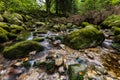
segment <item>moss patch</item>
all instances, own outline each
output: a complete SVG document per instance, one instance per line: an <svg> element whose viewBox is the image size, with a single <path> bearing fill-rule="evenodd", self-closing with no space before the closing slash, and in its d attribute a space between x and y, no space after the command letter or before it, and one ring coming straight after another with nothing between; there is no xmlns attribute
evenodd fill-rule
<svg viewBox="0 0 120 80"><path fill-rule="evenodd" d="M115 26L120 27L120 16L118 15L112 15L110 16L106 19L104 20L102 24L104 27L105 28L112 28L110 27Z"/></svg>
<svg viewBox="0 0 120 80"><path fill-rule="evenodd" d="M0 43L3 42L7 41L8 39L7 34L8 36L8 32L2 28L0 26Z"/></svg>
<svg viewBox="0 0 120 80"><path fill-rule="evenodd" d="M115 34L113 35L119 35L120 33L120 28L119 27L115 27L114 25L112 32Z"/></svg>
<svg viewBox="0 0 120 80"><path fill-rule="evenodd" d="M90 26L86 26L86 27L79 30L74 31L69 34L65 36L64 41L64 43L72 48L77 49L85 48L92 47L96 46L100 44L104 41L105 37L104 37L103 33L96 29L93 25L88 25Z"/></svg>
<svg viewBox="0 0 120 80"><path fill-rule="evenodd" d="M1 27L6 30L9 31L10 31L10 28L7 23L1 22L0 23L0 27Z"/></svg>
<svg viewBox="0 0 120 80"><path fill-rule="evenodd" d="M42 38L34 38L33 41L41 42L44 41L44 38L40 37Z"/></svg>
<svg viewBox="0 0 120 80"><path fill-rule="evenodd" d="M10 26L11 30L11 32L16 34L21 32L21 31L25 30L22 26L14 25L14 24Z"/></svg>
<svg viewBox="0 0 120 80"><path fill-rule="evenodd" d="M9 47L6 47L3 52L3 56L6 58L10 59L23 58L23 57L28 56L29 52L36 50L36 51L40 51L44 50L44 47L42 46L38 43L34 41L28 41L30 40L26 41L19 42Z"/></svg>

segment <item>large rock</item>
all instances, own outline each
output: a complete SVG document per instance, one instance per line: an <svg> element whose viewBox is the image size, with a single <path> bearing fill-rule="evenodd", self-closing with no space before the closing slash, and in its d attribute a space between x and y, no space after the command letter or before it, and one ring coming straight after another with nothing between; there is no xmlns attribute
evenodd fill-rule
<svg viewBox="0 0 120 80"><path fill-rule="evenodd" d="M21 41L23 42L19 42L9 47L6 47L3 52L4 57L10 59L22 58L28 55L29 53L30 52L36 50L36 51L40 51L44 50L44 47L42 46L38 43L34 41Z"/></svg>
<svg viewBox="0 0 120 80"><path fill-rule="evenodd" d="M77 49L85 48L92 47L96 46L100 44L104 41L105 37L104 37L103 33L98 30L92 25L90 25L86 26L86 27L79 30L74 31L69 34L65 36L64 41L65 44L72 48Z"/></svg>
<svg viewBox="0 0 120 80"><path fill-rule="evenodd" d="M120 27L120 16L118 15L112 15L110 16L102 22L102 26L105 26L102 28L112 28L110 27L115 26Z"/></svg>

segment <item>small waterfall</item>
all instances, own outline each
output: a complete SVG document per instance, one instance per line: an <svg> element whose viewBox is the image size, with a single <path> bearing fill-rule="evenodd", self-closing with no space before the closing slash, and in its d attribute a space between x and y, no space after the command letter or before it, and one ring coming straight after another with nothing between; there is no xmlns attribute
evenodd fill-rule
<svg viewBox="0 0 120 80"><path fill-rule="evenodd" d="M31 33L27 40L32 40L33 38L33 33L31 31Z"/></svg>

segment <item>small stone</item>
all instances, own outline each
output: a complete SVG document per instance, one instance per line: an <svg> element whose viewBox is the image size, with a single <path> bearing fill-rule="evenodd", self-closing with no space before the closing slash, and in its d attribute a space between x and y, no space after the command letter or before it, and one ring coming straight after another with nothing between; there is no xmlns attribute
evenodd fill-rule
<svg viewBox="0 0 120 80"><path fill-rule="evenodd" d="M64 73L65 71L63 66L61 68L60 66L58 70L59 72L60 73Z"/></svg>
<svg viewBox="0 0 120 80"><path fill-rule="evenodd" d="M60 44L59 46L64 50L66 49L64 44Z"/></svg>
<svg viewBox="0 0 120 80"><path fill-rule="evenodd" d="M36 51L33 51L28 54L32 55L35 55L36 53Z"/></svg>
<svg viewBox="0 0 120 80"><path fill-rule="evenodd" d="M120 60L118 62L120 65Z"/></svg>
<svg viewBox="0 0 120 80"><path fill-rule="evenodd" d="M66 76L61 75L60 78L60 80L66 80Z"/></svg>
<svg viewBox="0 0 120 80"><path fill-rule="evenodd" d="M105 77L105 80L114 80L110 77Z"/></svg>
<svg viewBox="0 0 120 80"><path fill-rule="evenodd" d="M94 56L90 53L86 55L89 57L87 58L94 59Z"/></svg>
<svg viewBox="0 0 120 80"><path fill-rule="evenodd" d="M57 56L55 60L55 65L58 66L62 65L63 63L63 59L62 55L57 54Z"/></svg>
<svg viewBox="0 0 120 80"><path fill-rule="evenodd" d="M17 66L21 66L22 64L22 62L18 62L13 65Z"/></svg>
<svg viewBox="0 0 120 80"><path fill-rule="evenodd" d="M95 66L96 70L103 74L107 74L107 70L102 67L98 66Z"/></svg>

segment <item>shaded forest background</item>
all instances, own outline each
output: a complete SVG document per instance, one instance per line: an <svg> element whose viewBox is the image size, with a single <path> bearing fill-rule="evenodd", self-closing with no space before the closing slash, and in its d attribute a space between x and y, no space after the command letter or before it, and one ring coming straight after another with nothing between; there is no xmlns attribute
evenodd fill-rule
<svg viewBox="0 0 120 80"><path fill-rule="evenodd" d="M82 21L86 21L91 23L98 24L102 21L107 17L112 14L118 14L120 13L119 8L120 10L120 5L119 7L120 1L118 0L44 0L46 1L42 0L1 0L0 3L0 13L3 13L5 11L16 12L24 14L28 14L36 17L37 18L43 17L44 18L52 16L52 17L56 17L60 16L70 18L66 21L69 22L71 22L79 25ZM67 22L63 19L61 20L55 20L55 22Z"/></svg>

